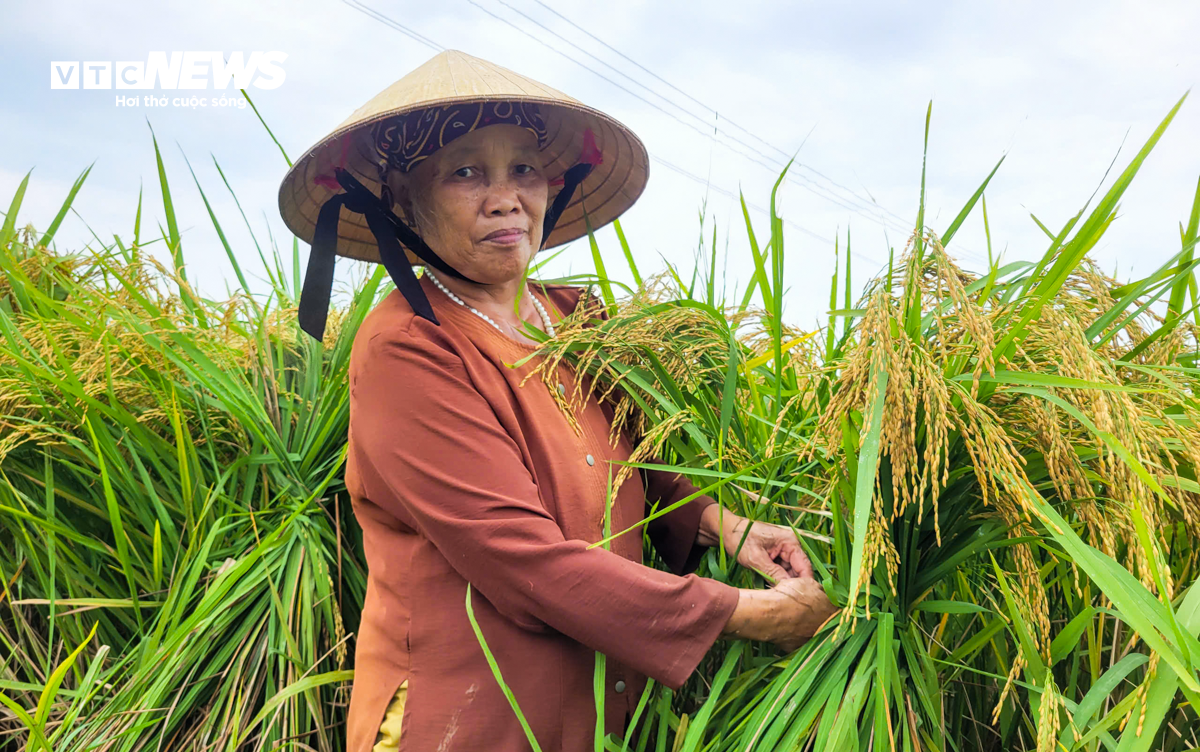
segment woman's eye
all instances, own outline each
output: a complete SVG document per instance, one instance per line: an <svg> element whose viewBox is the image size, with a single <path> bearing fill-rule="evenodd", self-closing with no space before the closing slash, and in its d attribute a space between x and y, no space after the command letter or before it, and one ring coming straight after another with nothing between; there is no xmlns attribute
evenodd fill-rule
<svg viewBox="0 0 1200 752"><path fill-rule="evenodd" d="M473 176L473 172L474 168L470 167L462 167L455 171L454 174L455 176L463 178L468 178Z"/></svg>
<svg viewBox="0 0 1200 752"><path fill-rule="evenodd" d="M523 175L532 173L536 169L532 165L526 164L521 164L516 166L517 174Z"/></svg>

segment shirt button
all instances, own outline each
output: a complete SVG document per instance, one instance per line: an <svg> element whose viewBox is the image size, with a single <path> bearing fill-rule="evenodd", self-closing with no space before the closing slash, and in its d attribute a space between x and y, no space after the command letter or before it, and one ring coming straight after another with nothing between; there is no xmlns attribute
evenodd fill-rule
<svg viewBox="0 0 1200 752"><path fill-rule="evenodd" d="M626 685L624 681L619 680L615 684L614 688L617 693L622 693L626 690Z"/></svg>
<svg viewBox="0 0 1200 752"><path fill-rule="evenodd" d="M565 394L566 389L564 384L560 382L557 386L557 388L560 394Z"/></svg>
<svg viewBox="0 0 1200 752"><path fill-rule="evenodd" d="M595 461L593 456L591 454L587 454L589 455L586 455L586 462L591 466L592 464L593 466Z"/></svg>

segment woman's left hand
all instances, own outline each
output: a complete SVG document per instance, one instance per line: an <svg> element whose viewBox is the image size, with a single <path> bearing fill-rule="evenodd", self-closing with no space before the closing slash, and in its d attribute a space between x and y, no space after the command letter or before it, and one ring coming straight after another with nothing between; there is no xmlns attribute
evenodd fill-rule
<svg viewBox="0 0 1200 752"><path fill-rule="evenodd" d="M793 578L814 579L812 565L799 543L796 535L790 528L765 522L754 522L712 504L704 511L701 524L701 542L714 546L717 540L716 530L721 527L719 538L725 549L731 555L737 554L737 562L741 565L755 570L775 581ZM751 528L746 532L747 524Z"/></svg>

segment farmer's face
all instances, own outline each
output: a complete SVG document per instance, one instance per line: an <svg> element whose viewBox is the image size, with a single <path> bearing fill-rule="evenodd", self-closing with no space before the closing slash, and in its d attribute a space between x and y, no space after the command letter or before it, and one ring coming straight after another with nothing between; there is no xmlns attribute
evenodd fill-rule
<svg viewBox="0 0 1200 752"><path fill-rule="evenodd" d="M484 127L459 137L417 165L409 176L415 204L418 230L427 243L453 267L480 284L496 284L520 278L541 243L542 223L547 206L548 186L534 133L515 125L499 124Z"/></svg>

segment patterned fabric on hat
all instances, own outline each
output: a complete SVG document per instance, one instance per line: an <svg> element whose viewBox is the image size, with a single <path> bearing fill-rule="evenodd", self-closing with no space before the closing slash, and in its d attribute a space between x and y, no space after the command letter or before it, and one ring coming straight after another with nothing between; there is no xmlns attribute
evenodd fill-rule
<svg viewBox="0 0 1200 752"><path fill-rule="evenodd" d="M547 138L546 127L536 104L521 102L481 102L426 108L379 122L372 130L372 140L382 168L385 164L406 174L417 164L454 139L483 126L498 124L513 124L527 129L537 137L539 149L544 146Z"/></svg>

